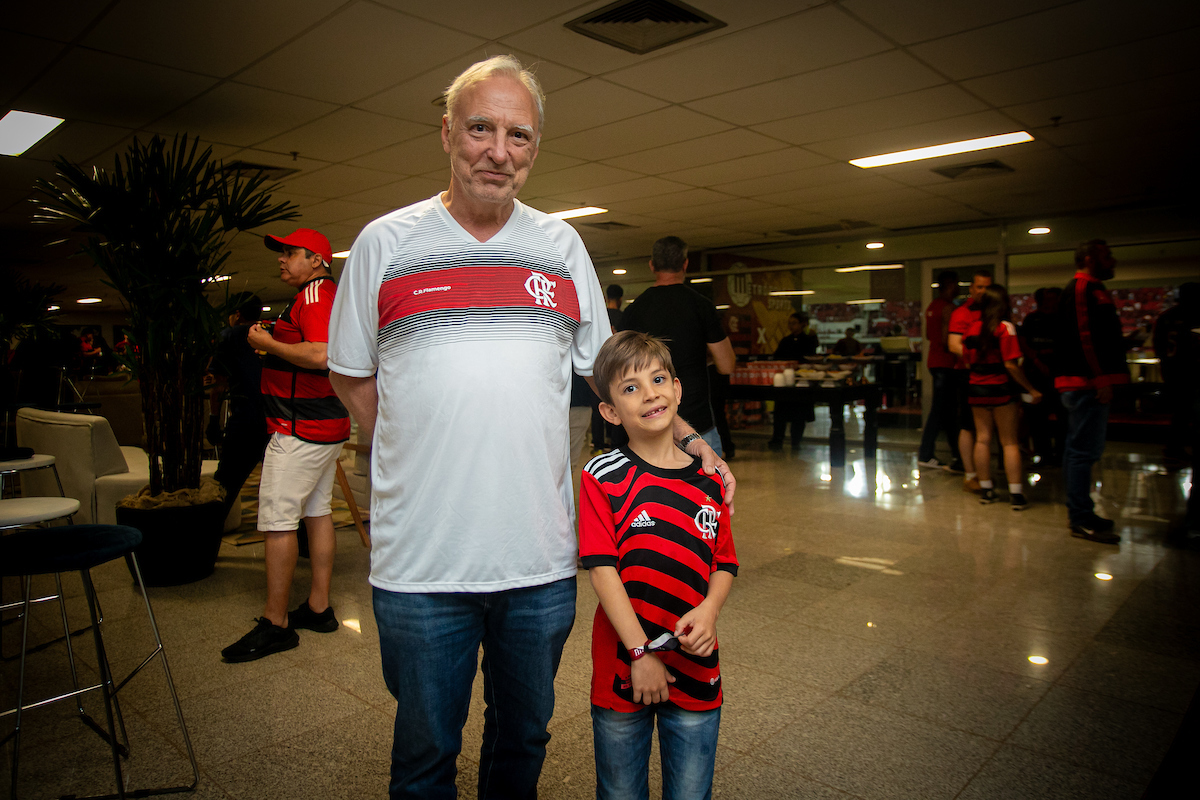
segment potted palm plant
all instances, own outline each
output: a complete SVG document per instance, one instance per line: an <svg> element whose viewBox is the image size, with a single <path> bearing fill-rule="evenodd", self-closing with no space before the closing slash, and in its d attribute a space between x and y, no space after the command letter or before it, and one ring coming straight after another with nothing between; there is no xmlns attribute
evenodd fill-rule
<svg viewBox="0 0 1200 800"><path fill-rule="evenodd" d="M43 197L34 220L69 225L87 237L81 249L104 273L107 283L121 294L128 314L129 344L123 360L139 383L149 463L149 484L138 496L122 501L117 510L118 520L141 529L145 539L138 557L147 583L158 585L181 583L207 576L214 568L221 532L221 489L213 482L201 482L204 376L215 347L215 338L228 312L223 303L211 304L206 291L222 272L235 233L299 216L293 203L271 201L270 193L276 189L261 172L250 175L227 171L198 140L179 134L170 144L159 135L144 143L135 139L124 154L117 156L112 170L85 167L57 158L55 181L38 180L37 188Z"/></svg>

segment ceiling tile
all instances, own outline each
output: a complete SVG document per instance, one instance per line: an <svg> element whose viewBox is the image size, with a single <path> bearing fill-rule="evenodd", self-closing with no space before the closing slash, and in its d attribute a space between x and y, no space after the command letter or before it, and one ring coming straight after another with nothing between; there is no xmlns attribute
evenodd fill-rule
<svg viewBox="0 0 1200 800"><path fill-rule="evenodd" d="M907 44L934 39L988 25L1061 4L1064 0L989 0L985 2L963 2L959 0L922 0L918 3L898 3L893 0L845 0L842 4L847 10L887 36L902 44Z"/></svg>
<svg viewBox="0 0 1200 800"><path fill-rule="evenodd" d="M9 100L25 88L26 84L42 71L65 49L64 45L45 39L9 32L4 35L4 47L0 49L0 104L7 106Z"/></svg>
<svg viewBox="0 0 1200 800"><path fill-rule="evenodd" d="M377 204L393 210L404 207L418 201L426 199L447 189L448 181L435 181L421 177L413 177L349 195L345 199L360 203Z"/></svg>
<svg viewBox="0 0 1200 800"><path fill-rule="evenodd" d="M83 162L114 146L129 135L130 129L71 120L67 120L48 136L26 151L23 157L51 160L60 156L74 162Z"/></svg>
<svg viewBox="0 0 1200 800"><path fill-rule="evenodd" d="M365 2L357 2L315 28L300 36L239 75L240 81L272 89L341 104L351 103L428 70L429 65L479 47L483 40Z"/></svg>
<svg viewBox="0 0 1200 800"><path fill-rule="evenodd" d="M689 103L688 107L740 125L752 125L793 116L852 104L945 83L944 79L911 57L897 50L856 61Z"/></svg>
<svg viewBox="0 0 1200 800"><path fill-rule="evenodd" d="M755 126L753 130L796 144L805 144L853 134L862 134L958 116L987 109L986 105L955 85L947 84L849 106L799 116Z"/></svg>
<svg viewBox="0 0 1200 800"><path fill-rule="evenodd" d="M175 3L158 0L122 0L83 38L82 43L94 49L205 74L224 77L240 70L296 36L343 4L343 0L256 0L252 2L203 2ZM174 35L183 30L190 32L188 36Z"/></svg>
<svg viewBox="0 0 1200 800"><path fill-rule="evenodd" d="M1123 85L1092 90L1004 108L1003 112L1026 125L1032 132L1045 126L1054 126L1054 117L1059 117L1059 124L1102 118L1118 111L1125 113L1171 105L1183 101L1200 85L1200 71L1193 70L1142 81L1135 81Z"/></svg>
<svg viewBox="0 0 1200 800"><path fill-rule="evenodd" d="M761 195L761 199L767 202L783 205L792 205L822 213L841 213L826 210L823 204L827 203L831 205L844 198L861 198L891 192L897 197L926 197L920 190L901 186L881 178L868 176L860 180L815 186L799 187L781 192Z"/></svg>
<svg viewBox="0 0 1200 800"><path fill-rule="evenodd" d="M165 133L185 132L215 141L241 146L259 145L274 136L328 114L337 108L332 104L233 82L226 82L174 112L152 123L150 128Z"/></svg>
<svg viewBox="0 0 1200 800"><path fill-rule="evenodd" d="M846 160L1010 132L1020 129L1013 121L996 111L987 111L953 118L834 140L807 144L805 148L837 160ZM1007 147L964 154L974 160L997 156ZM933 160L944 164L949 159L963 160L963 154ZM1014 147L1027 146L1023 144Z"/></svg>
<svg viewBox="0 0 1200 800"><path fill-rule="evenodd" d="M553 152L581 158L600 160L643 149L657 147L729 129L729 124L678 106L672 106L631 118L567 135L544 140L542 148Z"/></svg>
<svg viewBox="0 0 1200 800"><path fill-rule="evenodd" d="M716 187L719 191L738 196L753 197L773 192L787 191L798 188L836 183L843 184L875 178L846 163L833 163L815 167L731 182ZM789 201L781 200L778 204L789 205Z"/></svg>
<svg viewBox="0 0 1200 800"><path fill-rule="evenodd" d="M643 197L652 197L679 191L690 188L683 184L654 177L641 177L635 180L599 187L576 193L553 196L553 199L572 203L576 206L589 205L603 205L613 202Z"/></svg>
<svg viewBox="0 0 1200 800"><path fill-rule="evenodd" d="M15 100L13 105L24 110L104 124L138 128L214 85L213 79L159 66L155 66L76 47Z"/></svg>
<svg viewBox="0 0 1200 800"><path fill-rule="evenodd" d="M662 177L687 184L703 187L766 176L774 176L782 173L815 166L829 162L827 158L796 147L791 148L758 154L668 173L663 173Z"/></svg>
<svg viewBox="0 0 1200 800"><path fill-rule="evenodd" d="M606 75L607 80L674 102L683 102L853 60L889 49L893 46L834 6L823 6L697 44ZM747 52L755 53L752 59L744 58Z"/></svg>
<svg viewBox="0 0 1200 800"><path fill-rule="evenodd" d="M444 152L441 139L440 130L423 134L417 137L347 161L350 165L408 175L418 175L444 168L448 165L448 155Z"/></svg>
<svg viewBox="0 0 1200 800"><path fill-rule="evenodd" d="M6 8L0 25L6 30L27 33L52 39L61 42L73 42L107 6L111 5L111 0L44 0L40 2L28 2Z"/></svg>
<svg viewBox="0 0 1200 800"><path fill-rule="evenodd" d="M337 164L286 180L283 185L287 191L327 198L340 198L355 199L347 196L383 185L395 180L395 174Z"/></svg>
<svg viewBox="0 0 1200 800"><path fill-rule="evenodd" d="M725 131L694 139L609 159L604 162L612 166L650 174L656 174L706 165L716 161L783 149L786 145L776 140L751 131L739 128Z"/></svg>
<svg viewBox="0 0 1200 800"><path fill-rule="evenodd" d="M1102 118L1063 123L1056 127L1045 127L1039 131L1039 137L1056 146L1062 146L1117 140L1137 140L1152 132L1158 135L1195 135L1200 114L1200 105L1189 99L1174 106L1140 110L1133 113L1115 114ZM1186 154L1189 159L1194 158L1194 152Z"/></svg>
<svg viewBox="0 0 1200 800"><path fill-rule="evenodd" d="M712 217L743 212L773 210L772 204L748 198L733 198L723 200L718 203L710 203L702 205L670 209L659 209L648 215L671 221L681 222L691 220L702 220Z"/></svg>
<svg viewBox="0 0 1200 800"><path fill-rule="evenodd" d="M649 112L668 105L662 101L608 82L593 78L572 85L566 88L549 94L546 100L546 133L555 136L564 136Z"/></svg>
<svg viewBox="0 0 1200 800"><path fill-rule="evenodd" d="M385 209L380 204L355 202L344 200L329 200L301 208L306 216L330 224L342 222L351 219L356 219L369 215L376 217L391 209Z"/></svg>
<svg viewBox="0 0 1200 800"><path fill-rule="evenodd" d="M384 4L404 12L413 13L433 22L486 39L497 39L561 15L565 6L575 6L573 2L564 3L560 0L525 0L519 3L480 3L473 0L440 0L435 3L415 3L410 0L378 0Z"/></svg>
<svg viewBox="0 0 1200 800"><path fill-rule="evenodd" d="M584 191L596 187L618 183L642 177L636 173L599 164L583 164L547 174L539 175L536 171L532 172L524 190L527 196L553 196Z"/></svg>
<svg viewBox="0 0 1200 800"><path fill-rule="evenodd" d="M729 195L706 189L691 189L686 191L662 195L652 198L641 198L614 202L609 205L610 210L634 213L643 213L653 216L656 211L710 204L735 199Z"/></svg>
<svg viewBox="0 0 1200 800"><path fill-rule="evenodd" d="M584 160L573 157L541 150L535 160L533 172L539 175L544 175L584 163Z"/></svg>
<svg viewBox="0 0 1200 800"><path fill-rule="evenodd" d="M312 157L334 162L340 162L427 134L431 131L431 127L351 108L342 108L326 116L262 143L262 148L287 152L297 151Z"/></svg>
<svg viewBox="0 0 1200 800"><path fill-rule="evenodd" d="M586 9L575 10L521 31L503 36L499 43L502 47L513 48L556 63L591 74L600 74L637 63L641 57L566 29L563 24L578 16Z"/></svg>
<svg viewBox="0 0 1200 800"><path fill-rule="evenodd" d="M1194 26L1200 23L1200 2L1164 2L1143 4L1133 14L1126 0L1081 0L1017 19L911 47L912 53L953 79L960 80L996 73L1105 48Z"/></svg>

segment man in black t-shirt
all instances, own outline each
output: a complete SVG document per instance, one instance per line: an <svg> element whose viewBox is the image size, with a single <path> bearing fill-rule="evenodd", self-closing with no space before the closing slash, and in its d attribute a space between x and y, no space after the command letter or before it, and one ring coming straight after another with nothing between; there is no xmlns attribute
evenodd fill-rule
<svg viewBox="0 0 1200 800"><path fill-rule="evenodd" d="M713 303L684 284L689 253L686 243L678 237L668 235L654 243L650 265L656 284L642 293L623 313L620 329L641 331L664 339L668 345L677 375L683 387L683 396L677 414L694 427L717 453L722 452L721 441L714 424L706 363L710 355L719 374L730 374L737 363L730 340L722 327Z"/></svg>

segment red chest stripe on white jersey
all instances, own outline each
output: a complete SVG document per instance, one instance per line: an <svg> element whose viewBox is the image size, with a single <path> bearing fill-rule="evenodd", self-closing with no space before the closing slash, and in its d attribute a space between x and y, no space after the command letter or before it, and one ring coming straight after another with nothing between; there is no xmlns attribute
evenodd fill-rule
<svg viewBox="0 0 1200 800"><path fill-rule="evenodd" d="M579 303L573 281L551 273L542 273L531 269L505 266L472 266L430 271L398 276L385 281L380 287L378 303L380 329L395 321L428 311L480 308L537 308L560 314L576 322L580 321Z"/></svg>

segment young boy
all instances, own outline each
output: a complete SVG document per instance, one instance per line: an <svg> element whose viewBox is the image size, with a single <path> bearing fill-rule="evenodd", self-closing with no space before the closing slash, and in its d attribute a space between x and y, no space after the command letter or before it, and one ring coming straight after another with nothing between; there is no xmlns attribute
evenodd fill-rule
<svg viewBox="0 0 1200 800"><path fill-rule="evenodd" d="M599 800L648 797L648 765L656 716L661 750L664 798L710 799L722 698L715 623L730 590L737 565L721 478L705 475L698 460L675 447L672 431L682 390L665 343L641 332L625 331L610 337L598 354L594 370L603 418L628 432L629 445L590 460L582 474L580 521L581 556L600 601L594 620L592 644L593 670L591 696Z"/></svg>

